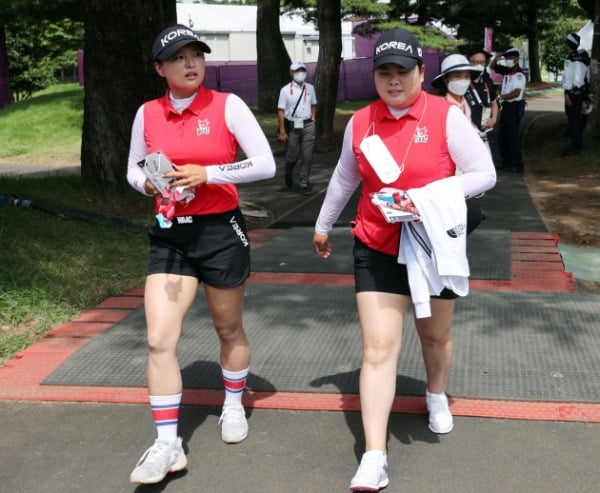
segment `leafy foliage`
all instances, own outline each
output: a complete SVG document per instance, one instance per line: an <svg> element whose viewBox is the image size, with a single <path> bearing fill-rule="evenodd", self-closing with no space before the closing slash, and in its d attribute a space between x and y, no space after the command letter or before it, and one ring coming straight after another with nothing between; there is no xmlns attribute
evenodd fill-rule
<svg viewBox="0 0 600 493"><path fill-rule="evenodd" d="M542 61L545 65L548 71L552 73L556 76L562 71L567 54L565 47L565 38L567 33L571 32L575 32L579 30L586 21L581 18L556 18L550 27L545 32L542 51Z"/></svg>
<svg viewBox="0 0 600 493"><path fill-rule="evenodd" d="M76 57L76 50L81 46L83 34L82 23L67 19L55 22L43 21L32 24L25 21L19 21L7 26L7 48L9 64L10 84L14 101L20 101L28 98L35 92L43 89L55 82L55 73L65 69L74 70L77 64Z"/></svg>

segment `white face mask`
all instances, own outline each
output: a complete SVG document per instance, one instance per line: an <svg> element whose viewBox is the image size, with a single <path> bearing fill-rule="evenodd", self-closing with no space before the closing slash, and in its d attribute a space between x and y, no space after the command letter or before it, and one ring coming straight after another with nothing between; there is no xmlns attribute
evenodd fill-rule
<svg viewBox="0 0 600 493"><path fill-rule="evenodd" d="M307 73L303 71L300 71L293 74L293 80L299 84L303 83L305 81Z"/></svg>
<svg viewBox="0 0 600 493"><path fill-rule="evenodd" d="M485 65L479 64L473 65L473 68L482 71L482 74L485 70Z"/></svg>
<svg viewBox="0 0 600 493"><path fill-rule="evenodd" d="M471 82L470 79L455 79L457 80L452 80L448 82L447 87L449 92L456 95L463 96L467 91Z"/></svg>
<svg viewBox="0 0 600 493"><path fill-rule="evenodd" d="M506 59L505 62L505 66L509 68L515 67L514 66L514 61L511 59Z"/></svg>

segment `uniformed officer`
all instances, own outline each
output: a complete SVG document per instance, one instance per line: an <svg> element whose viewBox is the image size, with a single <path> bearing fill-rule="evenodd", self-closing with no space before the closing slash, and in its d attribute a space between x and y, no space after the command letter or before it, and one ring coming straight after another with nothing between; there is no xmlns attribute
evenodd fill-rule
<svg viewBox="0 0 600 493"><path fill-rule="evenodd" d="M580 37L575 33L569 33L566 37L565 41L568 54L567 58L564 63L564 68L562 86L564 90L565 111L568 123L568 132L571 140L569 146L562 154L563 157L576 155L581 153L583 145L583 123L582 106L583 102L586 97L586 75L588 71L585 56L578 49L580 41Z"/></svg>
<svg viewBox="0 0 600 493"><path fill-rule="evenodd" d="M524 95L526 83L526 78L519 64L520 53L517 48L512 47L501 54L502 64L495 56L490 64L490 68L503 75L503 80L500 94L501 104L500 120L498 132L498 143L502 164L500 168L509 171L523 172L523 163L519 130L521 120L524 114L525 106Z"/></svg>

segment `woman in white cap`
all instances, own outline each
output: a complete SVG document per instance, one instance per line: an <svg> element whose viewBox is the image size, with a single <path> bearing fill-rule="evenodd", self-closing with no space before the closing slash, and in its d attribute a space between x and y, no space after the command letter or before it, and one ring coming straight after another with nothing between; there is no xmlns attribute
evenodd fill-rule
<svg viewBox="0 0 600 493"><path fill-rule="evenodd" d="M238 443L248 435L248 426L242 401L242 395L248 374L250 351L242 320L245 283L250 271L249 244L235 184L270 178L275 175L275 162L266 137L247 105L236 95L217 92L204 87L205 55L211 49L187 26L175 25L164 29L154 40L152 51L156 73L167 81L168 89L162 97L145 103L137 111L132 130L127 177L131 186L142 194L155 197L156 225L149 229L150 253L145 288L145 305L148 351L147 377L150 403L157 433L155 442L142 456L130 476L132 483L158 483L169 473L186 468L187 461L178 432L178 418L182 395L182 378L177 357L177 347L185 316L195 299L199 284L203 283L209 312L220 343L220 359L225 395L220 421L222 439L228 443ZM168 184L163 188L157 188L142 169L152 157L173 162L174 170L164 174ZM236 163L236 155L240 147L247 157Z"/></svg>
<svg viewBox="0 0 600 493"><path fill-rule="evenodd" d="M352 233L355 237L354 256L356 299L362 333L362 361L359 386L365 450L350 486L352 491L376 491L388 485L387 428L396 389L397 369L404 319L412 302L426 370L425 402L429 413L429 429L434 433L449 433L453 428L453 420L445 390L449 375L453 350L451 323L457 293L445 286L423 292L422 286L415 293L409 271L417 273L417 262L405 258L399 261L405 238L411 239L420 227L418 222L388 222L373 200L380 197L393 199L391 208L420 216L424 224L431 223L428 211L450 205L453 210L452 225L448 230L438 229L436 240L464 242L466 231L465 197L476 196L495 185L496 174L490 156L471 123L457 107L422 90L425 68L418 40L406 30L398 28L383 33L376 44L373 60L374 80L379 99L354 113L346 128L339 161L334 171L315 228L312 245L319 256L326 258L333 252L328 236L341 212L356 189L362 183L357 213ZM433 194L435 203L422 209L414 201L417 196L423 198L430 185L452 190L451 194ZM455 177L457 165L465 172Z"/></svg>
<svg viewBox="0 0 600 493"><path fill-rule="evenodd" d="M467 93L474 80L481 76L483 70L478 67L473 67L465 56L458 54L450 54L442 61L441 68L441 73L432 80L431 85L436 89L452 104L458 107L465 116L472 122L472 105L477 104L476 100L467 98ZM484 215L481 205L481 196L469 198L467 201L467 234L469 234L480 224L483 219ZM486 132L482 132L473 124L479 135L491 154ZM457 173L463 172L458 168Z"/></svg>
<svg viewBox="0 0 600 493"><path fill-rule="evenodd" d="M441 73L432 80L431 85L441 93L450 102L455 105L470 119L471 117L471 109L465 96L473 80L480 76L482 72L481 69L472 67L465 56L458 54L450 54L442 61L441 68Z"/></svg>

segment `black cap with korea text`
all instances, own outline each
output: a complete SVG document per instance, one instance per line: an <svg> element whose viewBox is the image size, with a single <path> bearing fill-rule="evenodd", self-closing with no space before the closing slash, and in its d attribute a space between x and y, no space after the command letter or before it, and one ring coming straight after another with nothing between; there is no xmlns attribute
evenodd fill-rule
<svg viewBox="0 0 600 493"><path fill-rule="evenodd" d="M211 49L189 28L183 25L175 25L166 28L158 34L154 40L152 47L152 56L155 61L160 61L168 59L175 54L178 50L191 43L198 43L203 53L211 53Z"/></svg>
<svg viewBox="0 0 600 493"><path fill-rule="evenodd" d="M385 64L390 63L398 65L407 69L412 69L417 63L422 62L422 50L417 38L411 33L401 28L397 28L392 30L383 32L377 42L374 50L373 63L373 70Z"/></svg>

